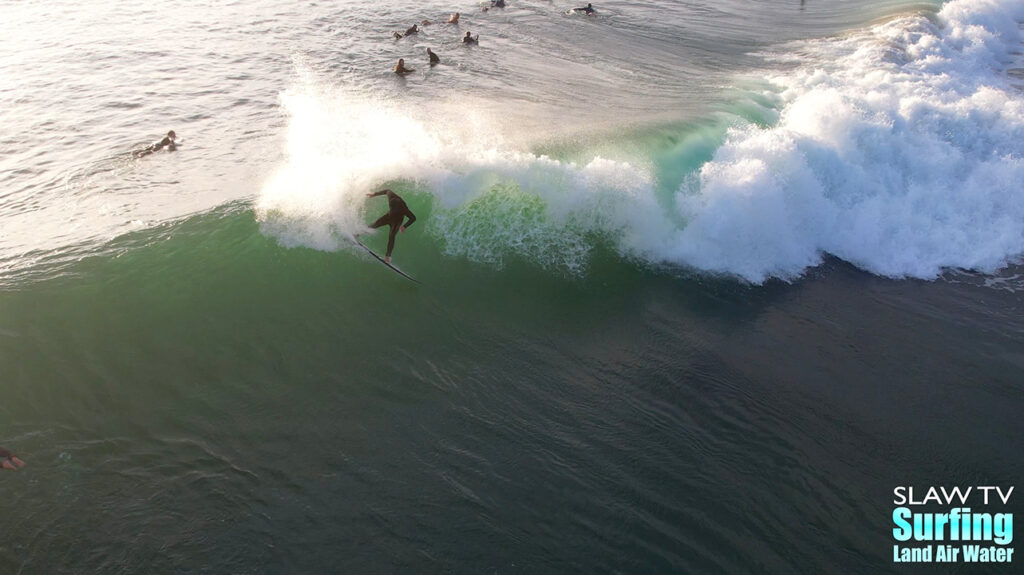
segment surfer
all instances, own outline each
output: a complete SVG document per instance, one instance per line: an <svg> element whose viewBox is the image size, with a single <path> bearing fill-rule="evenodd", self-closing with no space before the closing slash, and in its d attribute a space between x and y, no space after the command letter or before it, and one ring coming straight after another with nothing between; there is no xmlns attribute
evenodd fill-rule
<svg viewBox="0 0 1024 575"><path fill-rule="evenodd" d="M415 23L414 25L406 30L404 34L397 32L393 32L393 37L397 40L410 35L414 34L418 34L418 27Z"/></svg>
<svg viewBox="0 0 1024 575"><path fill-rule="evenodd" d="M472 37L470 31L467 31L465 35L461 41L465 44L478 44L479 34L475 37Z"/></svg>
<svg viewBox="0 0 1024 575"><path fill-rule="evenodd" d="M588 15L593 15L597 12L592 8L592 3L588 3L586 7L572 9L572 12L582 12Z"/></svg>
<svg viewBox="0 0 1024 575"><path fill-rule="evenodd" d="M492 7L503 8L505 7L505 0L491 0L491 5Z"/></svg>
<svg viewBox="0 0 1024 575"><path fill-rule="evenodd" d="M456 12L451 15L447 21L447 23L452 24L458 24L459 22L460 13Z"/></svg>
<svg viewBox="0 0 1024 575"><path fill-rule="evenodd" d="M425 49L428 56L430 65L432 66L441 62L439 58L429 47Z"/></svg>
<svg viewBox="0 0 1024 575"><path fill-rule="evenodd" d="M162 139L141 150L134 152L135 157L140 157L148 155L165 148L169 151L177 150L175 142L176 136L175 132L172 130Z"/></svg>
<svg viewBox="0 0 1024 575"><path fill-rule="evenodd" d="M414 69L405 67L404 63L404 59L400 58L396 64L393 69L394 73L402 75L416 71Z"/></svg>
<svg viewBox="0 0 1024 575"><path fill-rule="evenodd" d="M2 464L0 464L3 469L12 470L17 470L25 465L24 461L18 458L15 454L0 446L0 458L2 458Z"/></svg>
<svg viewBox="0 0 1024 575"><path fill-rule="evenodd" d="M403 232L416 221L416 217L409 209L404 200L390 189L384 189L377 192L367 193L366 197L370 198L383 195L387 195L389 207L389 211L376 220L369 228L376 229L386 225L390 226L389 240L385 257L385 262L389 264L395 241L396 233ZM408 222L402 223L408 216Z"/></svg>

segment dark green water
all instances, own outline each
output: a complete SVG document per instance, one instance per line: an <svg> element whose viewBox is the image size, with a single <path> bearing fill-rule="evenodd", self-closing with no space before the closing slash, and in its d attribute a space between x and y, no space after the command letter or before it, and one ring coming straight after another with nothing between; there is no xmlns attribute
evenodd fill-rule
<svg viewBox="0 0 1024 575"><path fill-rule="evenodd" d="M598 248L585 277L562 275L513 258L501 269L445 257L423 227L400 236L399 251L422 288L353 253L282 248L263 235L244 203L116 241L109 256L93 256L64 269L64 275L0 291L0 437L29 463L23 471L0 475L0 573L370 573L409 572L522 573L907 572L891 564L892 488L898 485L1011 485L1022 471L1019 413L1024 404L1021 294L954 281L922 282L878 279L832 260L799 282L754 287L706 276L680 277L637 266Z"/></svg>

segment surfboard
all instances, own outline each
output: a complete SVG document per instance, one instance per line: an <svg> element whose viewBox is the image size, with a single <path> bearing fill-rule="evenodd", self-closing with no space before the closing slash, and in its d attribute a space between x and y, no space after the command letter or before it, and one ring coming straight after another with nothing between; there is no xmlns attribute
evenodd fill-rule
<svg viewBox="0 0 1024 575"><path fill-rule="evenodd" d="M353 238L353 241L381 263L405 278L415 283L423 285L422 283L388 262L365 245L357 238Z"/></svg>

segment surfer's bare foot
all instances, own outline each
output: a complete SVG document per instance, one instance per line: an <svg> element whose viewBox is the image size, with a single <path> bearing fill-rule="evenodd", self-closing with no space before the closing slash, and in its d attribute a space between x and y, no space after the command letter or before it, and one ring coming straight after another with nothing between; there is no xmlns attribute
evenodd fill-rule
<svg viewBox="0 0 1024 575"><path fill-rule="evenodd" d="M390 263L390 256L386 257L385 258L385 263L391 264Z"/></svg>

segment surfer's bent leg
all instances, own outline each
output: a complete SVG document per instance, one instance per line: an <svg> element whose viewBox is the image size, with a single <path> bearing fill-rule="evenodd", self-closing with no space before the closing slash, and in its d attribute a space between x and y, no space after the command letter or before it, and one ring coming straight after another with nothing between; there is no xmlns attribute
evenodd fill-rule
<svg viewBox="0 0 1024 575"><path fill-rule="evenodd" d="M400 224L393 221L391 223L389 238L386 255L387 258L390 258L393 250L396 236L400 227Z"/></svg>
<svg viewBox="0 0 1024 575"><path fill-rule="evenodd" d="M376 229L385 225L390 224L392 220L390 211L379 218L372 224L370 226L371 229Z"/></svg>

